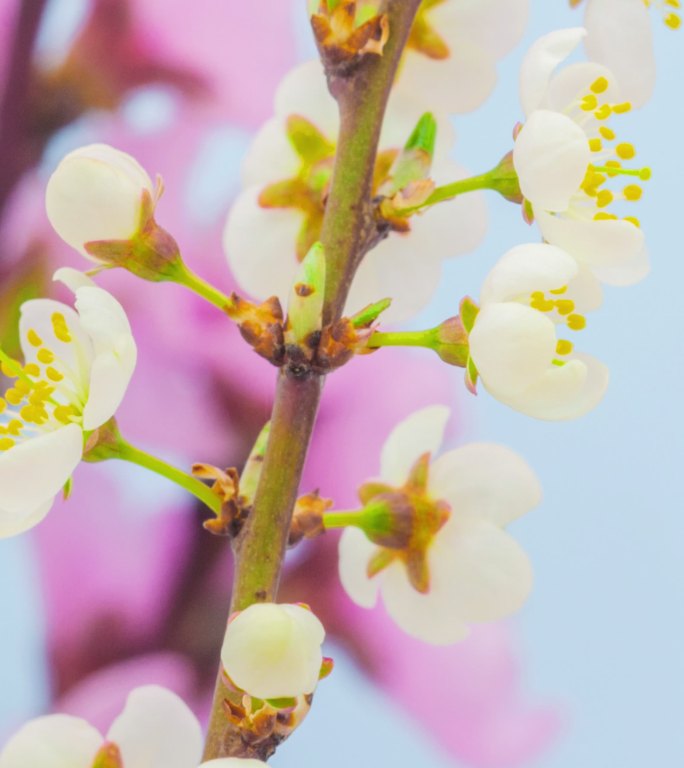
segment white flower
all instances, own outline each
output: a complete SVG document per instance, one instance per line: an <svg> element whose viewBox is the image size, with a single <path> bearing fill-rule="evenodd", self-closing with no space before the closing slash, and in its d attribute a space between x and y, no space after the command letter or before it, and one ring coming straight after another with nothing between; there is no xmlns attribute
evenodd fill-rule
<svg viewBox="0 0 684 768"><path fill-rule="evenodd" d="M136 347L125 312L112 296L75 270L61 269L54 276L74 290L76 311L60 302L47 299L30 300L22 305L19 332L25 362L23 366L1 352L3 373L15 381L0 400L0 537L15 535L37 524L48 512L55 496L67 482L82 457L84 434L100 426L112 417L123 397L136 364Z"/></svg>
<svg viewBox="0 0 684 768"><path fill-rule="evenodd" d="M85 247L86 243L96 241L129 240L139 231L144 216L151 213L150 205L155 197L155 189L148 174L132 156L105 144L93 144L75 150L64 157L50 178L46 190L46 211L51 224L61 238L85 257L91 258Z"/></svg>
<svg viewBox="0 0 684 768"><path fill-rule="evenodd" d="M300 605L261 603L252 605L229 620L221 653L223 668L234 684L250 695L263 699L273 699L295 697L313 692L317 684L323 659L321 647L325 634L322 624L310 610Z"/></svg>
<svg viewBox="0 0 684 768"><path fill-rule="evenodd" d="M340 575L343 586L353 601L365 608L373 607L380 591L387 610L397 624L410 635L434 644L447 644L459 641L468 635L468 624L494 621L519 609L531 589L532 573L528 558L515 541L503 530L505 526L537 505L542 495L537 479L523 459L505 447L492 444L471 444L434 458L441 444L449 410L443 406L433 406L417 412L402 422L392 431L382 450L380 481L402 492L414 466L429 458L426 487L419 493L413 487L406 498L414 506L415 524L426 551L405 551L376 546L358 528L346 528L340 540ZM406 564L418 554L423 556L427 567L428 587L424 592L417 591L412 584ZM434 518L434 510L447 508L446 523L443 516Z"/></svg>
<svg viewBox="0 0 684 768"><path fill-rule="evenodd" d="M574 344L566 339L558 339L557 330L561 325L573 332L581 331L586 325L585 313L596 308L602 302L599 286L587 272L582 271L575 260L559 248L544 244L520 245L507 252L493 268L484 283L481 294L481 307L469 336L470 354L485 387L497 399L513 408L536 418L558 420L577 418L595 407L604 395L608 382L608 369L592 356L574 354Z"/></svg>
<svg viewBox="0 0 684 768"><path fill-rule="evenodd" d="M318 239L324 208L323 201L332 170L338 124L337 105L328 90L319 61L302 64L285 77L275 97L275 116L265 124L253 142L242 169L245 188L229 213L224 233L224 246L231 269L242 289L260 300L275 295L285 304L301 260L312 243ZM365 256L352 286L347 306L350 313L389 295L394 303L383 315L385 322L397 322L413 315L429 301L440 280L441 260L474 249L486 231L486 212L482 195L466 195L445 206L439 206L411 219L411 233L391 235ZM421 115L421 110L392 98L383 128L380 157L388 160L406 142ZM431 175L437 184L451 182L466 174L447 157L453 143L453 131L448 121L438 117L437 145Z"/></svg>
<svg viewBox="0 0 684 768"><path fill-rule="evenodd" d="M118 757L123 768L196 768L201 758L203 741L200 726L192 712L174 693L157 686L146 686L135 689L129 696L124 709L114 722L105 737L83 719L65 715L49 715L29 722L11 738L0 754L0 768L92 768L97 757L107 752Z"/></svg>
<svg viewBox="0 0 684 768"><path fill-rule="evenodd" d="M650 178L649 168L631 168L629 162L636 156L633 144L619 141L609 118L630 110L630 104L621 100L619 87L613 74L603 66L586 62L569 65L554 75L554 70L572 51L585 35L585 29L576 28L554 32L538 40L525 57L520 76L521 98L526 120L516 139L513 157L522 192L529 203L545 240L564 249L585 266L601 281L615 285L629 285L643 278L649 269L645 238L637 219L629 214L620 218L610 208L621 203L629 206L641 198L642 190L638 182Z"/></svg>
<svg viewBox="0 0 684 768"><path fill-rule="evenodd" d="M496 62L507 55L524 33L529 11L529 0L444 0L440 2L423 2L418 11L404 54L396 87L405 97L430 109L438 108L450 112L470 112L479 107L493 91L497 80Z"/></svg>
<svg viewBox="0 0 684 768"><path fill-rule="evenodd" d="M610 68L623 84L625 94L635 106L643 106L652 96L656 79L656 67L653 36L648 11L651 6L659 9L666 25L677 30L681 25L680 6L677 0L587 0L584 22L588 32L585 47L590 58Z"/></svg>

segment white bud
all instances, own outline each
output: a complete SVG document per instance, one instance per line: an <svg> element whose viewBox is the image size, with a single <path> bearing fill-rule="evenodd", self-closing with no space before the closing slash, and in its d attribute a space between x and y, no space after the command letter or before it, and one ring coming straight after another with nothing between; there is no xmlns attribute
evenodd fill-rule
<svg viewBox="0 0 684 768"><path fill-rule="evenodd" d="M251 605L229 622L221 653L222 664L227 674L236 685L250 695L265 699L292 697L310 693L314 690L318 681L322 662L321 647L325 634L322 624L311 611L299 605L265 603Z"/></svg>
<svg viewBox="0 0 684 768"><path fill-rule="evenodd" d="M140 227L145 199L152 201L155 195L154 186L148 174L133 157L106 144L93 144L76 150L65 156L49 179L46 192L46 208L48 219L60 237L84 256L91 258L85 248L85 244L92 241L129 240L136 234Z"/></svg>

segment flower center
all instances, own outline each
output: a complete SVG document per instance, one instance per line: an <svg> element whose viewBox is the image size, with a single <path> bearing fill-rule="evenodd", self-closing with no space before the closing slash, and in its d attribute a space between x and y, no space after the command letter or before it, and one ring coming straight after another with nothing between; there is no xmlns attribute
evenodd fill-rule
<svg viewBox="0 0 684 768"><path fill-rule="evenodd" d="M594 159L588 167L579 192L572 201L573 212L584 217L590 215L595 220L618 220L620 216L608 209L621 201L631 204L640 200L644 191L638 182L649 181L652 171L647 167L633 167L631 162L636 156L636 149L632 143L619 141L616 130L608 124L611 116L628 113L631 109L630 102L612 103L605 98L610 82L604 77L599 77L591 85L589 91L568 107L575 121L583 128L590 121L597 123L594 127L596 135L589 138L588 143ZM631 215L621 217L638 227L639 220Z"/></svg>
<svg viewBox="0 0 684 768"><path fill-rule="evenodd" d="M576 312L575 302L565 296L568 286L564 286L547 292L541 291L534 291L529 298L529 306L536 310L549 315L552 320L556 323L562 322L570 331L582 331L586 326L587 322L585 316ZM564 339L559 339L556 346L556 353L561 357L569 355L573 350L574 346L571 341ZM551 362L558 366L564 365L566 361L556 358Z"/></svg>
<svg viewBox="0 0 684 768"><path fill-rule="evenodd" d="M34 329L29 330L27 337L29 344L36 350L35 361L21 365L0 349L0 368L4 376L14 382L0 399L0 451L9 450L18 443L44 432L49 432L71 423L81 422L86 393L82 392L78 375L55 350L61 345L76 345L63 314L56 312L52 316L52 334L54 338L46 343Z"/></svg>

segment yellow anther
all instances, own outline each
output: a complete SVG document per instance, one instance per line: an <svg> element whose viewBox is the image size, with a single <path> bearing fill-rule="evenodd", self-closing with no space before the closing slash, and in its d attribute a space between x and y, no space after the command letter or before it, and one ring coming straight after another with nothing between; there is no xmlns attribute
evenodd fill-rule
<svg viewBox="0 0 684 768"><path fill-rule="evenodd" d="M586 319L584 316L577 314L571 314L567 319L567 325L569 329L576 331L583 330L586 326Z"/></svg>
<svg viewBox="0 0 684 768"><path fill-rule="evenodd" d="M0 451L6 451L10 449L15 446L15 441L10 438L6 437L0 437Z"/></svg>
<svg viewBox="0 0 684 768"><path fill-rule="evenodd" d="M71 342L72 338L64 316L60 313L54 313L51 317L54 335L57 339L65 343Z"/></svg>
<svg viewBox="0 0 684 768"><path fill-rule="evenodd" d="M562 355L567 355L571 353L573 349L573 343L567 340L558 340L556 347L557 354Z"/></svg>
<svg viewBox="0 0 684 768"><path fill-rule="evenodd" d="M34 329L30 329L27 334L27 338L30 344L35 347L40 347L43 343L41 338Z"/></svg>
<svg viewBox="0 0 684 768"><path fill-rule="evenodd" d="M71 417L75 414L74 410L72 406L59 405L54 408L53 414L54 418L63 423L67 424L71 422Z"/></svg>
<svg viewBox="0 0 684 768"><path fill-rule="evenodd" d="M50 350L46 348L41 348L37 354L37 358L41 363L46 364L50 364L54 361L55 357L54 353Z"/></svg>
<svg viewBox="0 0 684 768"><path fill-rule="evenodd" d="M615 139L616 133L607 126L603 125L599 127L599 132L603 138L609 141Z"/></svg>
<svg viewBox="0 0 684 768"><path fill-rule="evenodd" d="M627 216L623 218L623 220L631 223L638 228L640 228L640 222L638 218L631 216Z"/></svg>
<svg viewBox="0 0 684 768"><path fill-rule="evenodd" d="M605 208L613 202L614 196L612 192L608 190L601 190L597 195L597 204L599 208Z"/></svg>
<svg viewBox="0 0 684 768"><path fill-rule="evenodd" d="M631 102L623 102L623 103L612 105L612 111L617 114L623 114L631 111L632 107Z"/></svg>
<svg viewBox="0 0 684 768"><path fill-rule="evenodd" d="M563 287L556 289L548 291L552 294L557 295L561 295L565 293L568 289L568 287L566 286L561 286Z"/></svg>
<svg viewBox="0 0 684 768"><path fill-rule="evenodd" d="M631 201L638 201L642 196L642 189L637 185L628 185L623 189L623 193L626 200Z"/></svg>
<svg viewBox="0 0 684 768"><path fill-rule="evenodd" d="M17 419L12 419L7 425L7 429L9 434L15 436L19 436L20 433L24 426L23 422Z"/></svg>
<svg viewBox="0 0 684 768"><path fill-rule="evenodd" d="M563 316L570 315L570 313L574 311L575 305L573 301L565 299L557 300L556 299L555 306L559 314Z"/></svg>
<svg viewBox="0 0 684 768"><path fill-rule="evenodd" d="M552 362L553 365L559 367L563 367L566 363L566 361L555 359L553 359Z"/></svg>
<svg viewBox="0 0 684 768"><path fill-rule="evenodd" d="M622 143L617 145L615 149L618 156L623 160L628 160L634 158L636 153L633 145L629 143Z"/></svg>
<svg viewBox="0 0 684 768"><path fill-rule="evenodd" d="M593 217L595 221L599 221L618 220L618 216L612 213L604 211L598 211Z"/></svg>
<svg viewBox="0 0 684 768"><path fill-rule="evenodd" d="M29 363L25 365L24 370L25 374L29 376L36 377L40 376L40 369L38 365L34 363Z"/></svg>
<svg viewBox="0 0 684 768"><path fill-rule="evenodd" d="M531 303L531 307L541 312L549 312L553 311L555 305L554 301L545 299L541 300L534 299Z"/></svg>
<svg viewBox="0 0 684 768"><path fill-rule="evenodd" d="M23 399L23 395L19 391L14 388L11 388L6 391L5 396L6 401L11 405L17 406L21 403Z"/></svg>
<svg viewBox="0 0 684 768"><path fill-rule="evenodd" d="M600 152L603 147L602 142L600 138L592 138L588 141L591 152Z"/></svg>
<svg viewBox="0 0 684 768"><path fill-rule="evenodd" d="M531 299L534 300L539 301L543 301L545 298L545 294L540 291L536 291L531 294Z"/></svg>
<svg viewBox="0 0 684 768"><path fill-rule="evenodd" d="M605 164L607 170L607 174L612 178L613 178L619 174L622 168L621 163L615 160L608 160Z"/></svg>
<svg viewBox="0 0 684 768"><path fill-rule="evenodd" d="M652 173L651 169L648 167L646 167L641 169L639 173L639 177L642 181L646 181L650 180Z"/></svg>
<svg viewBox="0 0 684 768"><path fill-rule="evenodd" d="M16 382L14 387L16 391L24 395L28 394L31 390L31 384L24 379L19 378Z"/></svg>
<svg viewBox="0 0 684 768"><path fill-rule="evenodd" d="M594 111L594 116L599 120L606 120L611 115L612 109L611 105L603 104Z"/></svg>
<svg viewBox="0 0 684 768"><path fill-rule="evenodd" d="M3 360L0 364L0 369L2 372L2 374L9 378L17 378L19 371L19 365Z"/></svg>
<svg viewBox="0 0 684 768"><path fill-rule="evenodd" d="M592 111L596 109L598 105L598 101L597 97L593 94L588 94L583 97L580 103L580 108L584 111Z"/></svg>
<svg viewBox="0 0 684 768"><path fill-rule="evenodd" d="M38 416L38 411L34 405L26 405L21 408L20 413L21 418L26 422L35 422Z"/></svg>
<svg viewBox="0 0 684 768"><path fill-rule="evenodd" d="M54 382L58 382L62 381L65 377L61 373L51 366L46 369L46 374L49 379Z"/></svg>
<svg viewBox="0 0 684 768"><path fill-rule="evenodd" d="M602 76L594 81L590 87L591 91L596 94L604 93L607 89L609 85L608 79Z"/></svg>
<svg viewBox="0 0 684 768"><path fill-rule="evenodd" d="M681 20L679 16L674 13L670 13L664 19L665 23L669 28L674 30L679 28L681 25Z"/></svg>
<svg viewBox="0 0 684 768"><path fill-rule="evenodd" d="M7 406L7 402L2 398L0 398L0 414L2 413L6 410Z"/></svg>

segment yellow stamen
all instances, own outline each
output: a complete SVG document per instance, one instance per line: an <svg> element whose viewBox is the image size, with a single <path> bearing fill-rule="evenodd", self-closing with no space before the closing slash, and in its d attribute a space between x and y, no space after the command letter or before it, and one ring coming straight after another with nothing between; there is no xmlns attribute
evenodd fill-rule
<svg viewBox="0 0 684 768"><path fill-rule="evenodd" d="M6 437L0 437L0 451L6 451L10 449L15 446L15 441L10 438Z"/></svg>
<svg viewBox="0 0 684 768"><path fill-rule="evenodd" d="M10 405L17 406L21 403L23 399L23 395L19 391L14 388L11 388L6 391L5 396L4 396L6 400Z"/></svg>
<svg viewBox="0 0 684 768"><path fill-rule="evenodd" d="M55 357L54 353L50 350L46 348L41 348L37 354L37 358L41 363L46 364L50 364L54 361Z"/></svg>
<svg viewBox="0 0 684 768"><path fill-rule="evenodd" d="M606 104L603 104L594 111L594 116L599 120L606 120L611 115L612 109L610 105Z"/></svg>
<svg viewBox="0 0 684 768"><path fill-rule="evenodd" d="M618 156L623 160L628 160L634 158L636 153L633 145L629 143L621 143L616 146L616 152Z"/></svg>
<svg viewBox="0 0 684 768"><path fill-rule="evenodd" d="M609 85L608 79L602 76L594 81L590 87L591 91L596 94L604 93L607 89Z"/></svg>
<svg viewBox="0 0 684 768"><path fill-rule="evenodd" d="M565 299L566 300L558 300L554 303L559 314L562 316L570 315L570 313L574 311L575 305L573 301Z"/></svg>
<svg viewBox="0 0 684 768"><path fill-rule="evenodd" d="M588 141L591 152L600 152L602 149L602 143L600 138L592 138Z"/></svg>
<svg viewBox="0 0 684 768"><path fill-rule="evenodd" d="M623 193L626 200L631 201L638 201L642 196L642 189L637 185L629 185L624 188Z"/></svg>
<svg viewBox="0 0 684 768"><path fill-rule="evenodd" d="M594 94L588 94L582 98L580 104L580 108L584 111L592 111L596 109L598 105L598 100Z"/></svg>
<svg viewBox="0 0 684 768"><path fill-rule="evenodd" d="M558 340L556 347L557 354L562 355L566 355L571 353L573 349L573 344L568 340Z"/></svg>
<svg viewBox="0 0 684 768"><path fill-rule="evenodd" d="M599 208L605 208L613 202L614 198L613 193L608 190L601 190L597 195L597 204Z"/></svg>
<svg viewBox="0 0 684 768"><path fill-rule="evenodd" d="M638 218L631 216L625 216L623 220L631 223L638 228L640 228L640 222Z"/></svg>
<svg viewBox="0 0 684 768"><path fill-rule="evenodd" d="M607 126L603 125L599 127L599 132L603 138L609 141L615 139L616 133Z"/></svg>
<svg viewBox="0 0 684 768"><path fill-rule="evenodd" d="M568 288L567 286L562 286L564 287L548 291L552 294L557 295L561 295L565 293L566 292Z"/></svg>
<svg viewBox="0 0 684 768"><path fill-rule="evenodd" d="M36 377L40 376L40 369L38 365L34 363L29 363L24 366L24 372L29 376Z"/></svg>
<svg viewBox="0 0 684 768"><path fill-rule="evenodd" d="M46 374L49 379L54 382L58 382L62 381L65 377L61 373L51 366L46 369Z"/></svg>
<svg viewBox="0 0 684 768"><path fill-rule="evenodd" d="M65 343L71 342L72 338L64 316L60 313L54 313L51 317L54 335L57 339Z"/></svg>
<svg viewBox="0 0 684 768"><path fill-rule="evenodd" d="M577 314L571 314L567 319L567 325L569 329L577 331L584 329L586 326L586 319L584 316Z"/></svg>

